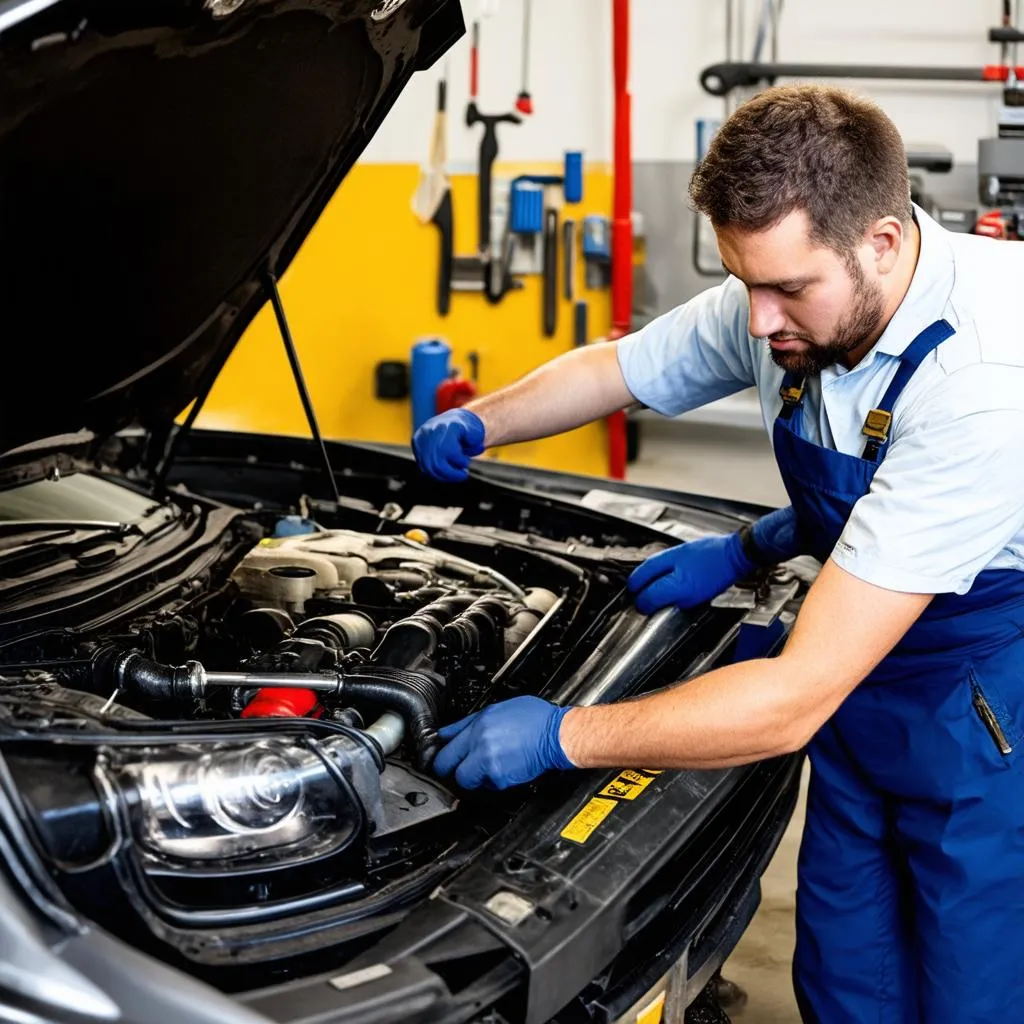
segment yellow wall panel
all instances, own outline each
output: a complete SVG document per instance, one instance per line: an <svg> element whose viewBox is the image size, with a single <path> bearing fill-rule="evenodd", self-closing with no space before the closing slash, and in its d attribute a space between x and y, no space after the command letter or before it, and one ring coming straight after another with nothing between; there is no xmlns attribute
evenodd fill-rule
<svg viewBox="0 0 1024 1024"><path fill-rule="evenodd" d="M452 347L452 365L469 376L468 352L478 353L480 392L497 389L572 346L572 307L562 296L560 237L557 335L551 339L542 336L541 275L528 275L521 290L508 293L499 305L490 305L482 294L454 292L448 317L437 316L435 304L439 241L436 227L419 223L410 206L420 173L417 165L355 165L281 280L281 293L321 429L328 438L406 443L412 430L409 401L381 401L374 398L374 367L381 359L408 361L412 344L425 337L440 336ZM309 435L271 309L267 305L248 328L222 372L197 423L200 427ZM507 447L488 455L528 465L599 475L608 473L605 425L596 423L559 437ZM476 248L476 177L458 174L452 180L456 255L472 255ZM611 207L611 176L603 167L586 173L583 203L564 207L562 215L578 220L578 235L585 213L608 214ZM606 335L611 320L608 290L589 291L583 287L583 259L578 259L577 297L589 301L589 338ZM497 173L559 173L558 167L532 165L522 168L500 167Z"/></svg>

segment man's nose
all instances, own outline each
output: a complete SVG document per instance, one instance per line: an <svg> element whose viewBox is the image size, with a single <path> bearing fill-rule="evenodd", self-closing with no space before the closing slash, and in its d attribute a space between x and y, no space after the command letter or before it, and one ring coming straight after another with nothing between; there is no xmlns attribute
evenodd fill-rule
<svg viewBox="0 0 1024 1024"><path fill-rule="evenodd" d="M766 337L786 329L786 318L782 309L782 303L780 299L767 290L751 289L749 296L749 331L755 337Z"/></svg>

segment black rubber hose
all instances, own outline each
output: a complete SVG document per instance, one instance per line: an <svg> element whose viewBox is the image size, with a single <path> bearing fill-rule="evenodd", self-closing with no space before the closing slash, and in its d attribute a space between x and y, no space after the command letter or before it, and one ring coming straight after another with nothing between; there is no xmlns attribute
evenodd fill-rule
<svg viewBox="0 0 1024 1024"><path fill-rule="evenodd" d="M443 680L430 674L383 665L370 665L338 676L337 693L351 700L363 700L398 713L404 720L413 746L416 766L423 771L431 764L438 748L437 729L444 697ZM127 652L117 658L112 667L117 682L129 691L156 701L201 697L205 691L203 667L197 662L189 662L182 666L170 666L153 661L135 652Z"/></svg>
<svg viewBox="0 0 1024 1024"><path fill-rule="evenodd" d="M432 618L441 624L448 621L473 603L476 599L474 595L465 593L455 593L431 602L418 610L413 616L418 617L423 616Z"/></svg>
<svg viewBox="0 0 1024 1024"><path fill-rule="evenodd" d="M419 618L406 618L388 628L381 642L371 655L372 663L376 665L411 670L433 666L441 627L435 627Z"/></svg>
<svg viewBox="0 0 1024 1024"><path fill-rule="evenodd" d="M202 666L197 662L191 661L181 666L171 666L159 663L136 653L129 653L115 665L115 680L127 690L155 701L166 701L174 699L186 700L201 697L205 691Z"/></svg>
<svg viewBox="0 0 1024 1024"><path fill-rule="evenodd" d="M474 602L473 595L455 594L436 600L397 622L389 628L371 657L372 663L413 670L431 667L444 625Z"/></svg>
<svg viewBox="0 0 1024 1024"><path fill-rule="evenodd" d="M421 770L428 769L438 749L437 729L443 697L442 683L436 678L424 673L411 672L388 666L370 665L354 673L344 675L341 679L341 693L345 698L356 701L363 700L397 712L405 721L413 747L416 767Z"/></svg>
<svg viewBox="0 0 1024 1024"><path fill-rule="evenodd" d="M430 585L415 590L402 592L395 594L395 600L402 605L409 605L420 607L432 602L450 595L452 589L439 585Z"/></svg>
<svg viewBox="0 0 1024 1024"><path fill-rule="evenodd" d="M466 654L476 653L486 657L492 663L502 649L502 639L505 626L509 620L510 608L508 603L494 595L487 595L478 599L454 619L443 627L442 638L447 649L453 653Z"/></svg>
<svg viewBox="0 0 1024 1024"><path fill-rule="evenodd" d="M409 570L395 569L381 569L374 573L377 579L381 580L393 587L397 591L409 591L424 587L429 583L428 573Z"/></svg>

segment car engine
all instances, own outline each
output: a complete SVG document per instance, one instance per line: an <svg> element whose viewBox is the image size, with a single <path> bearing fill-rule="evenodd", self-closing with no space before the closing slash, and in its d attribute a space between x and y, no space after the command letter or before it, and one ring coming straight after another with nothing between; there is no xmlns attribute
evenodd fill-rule
<svg viewBox="0 0 1024 1024"><path fill-rule="evenodd" d="M525 537L470 526L433 539L420 527L384 534L282 522L273 537L243 520L235 525L235 552L178 588L155 590L144 611L126 616L113 612L88 628L43 630L5 645L0 673L0 721L5 728L4 756L26 820L69 899L98 922L122 934L127 920L139 922L142 946L154 939L200 969L272 959L274 921L292 936L298 919L312 928L327 913L334 929L400 912L437 884L503 825L528 792L459 796L430 772L440 726L517 693L542 693L557 700L586 703L623 696L641 684L667 680L695 655L677 609L642 617L623 594L623 578L643 552L581 546L573 559ZM255 924L263 929L258 951L245 938Z"/></svg>

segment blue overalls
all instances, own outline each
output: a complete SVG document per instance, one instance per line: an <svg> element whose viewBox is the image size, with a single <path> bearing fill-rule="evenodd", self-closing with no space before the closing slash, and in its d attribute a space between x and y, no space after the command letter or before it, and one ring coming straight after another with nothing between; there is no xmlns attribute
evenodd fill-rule
<svg viewBox="0 0 1024 1024"><path fill-rule="evenodd" d="M1024 777L1018 758L1024 746L1024 571L985 570L966 595L939 594L886 659L852 693L809 745L812 768L805 830L800 853L794 981L803 1020L831 1024L951 1024L1024 1022ZM940 320L921 333L905 351L893 381L865 424L866 448L860 458L819 446L802 437L802 379L788 373L782 386L783 406L774 426L774 452L809 552L824 562L833 549L856 502L866 493L886 449L892 410L907 382L924 358L955 331Z"/></svg>

